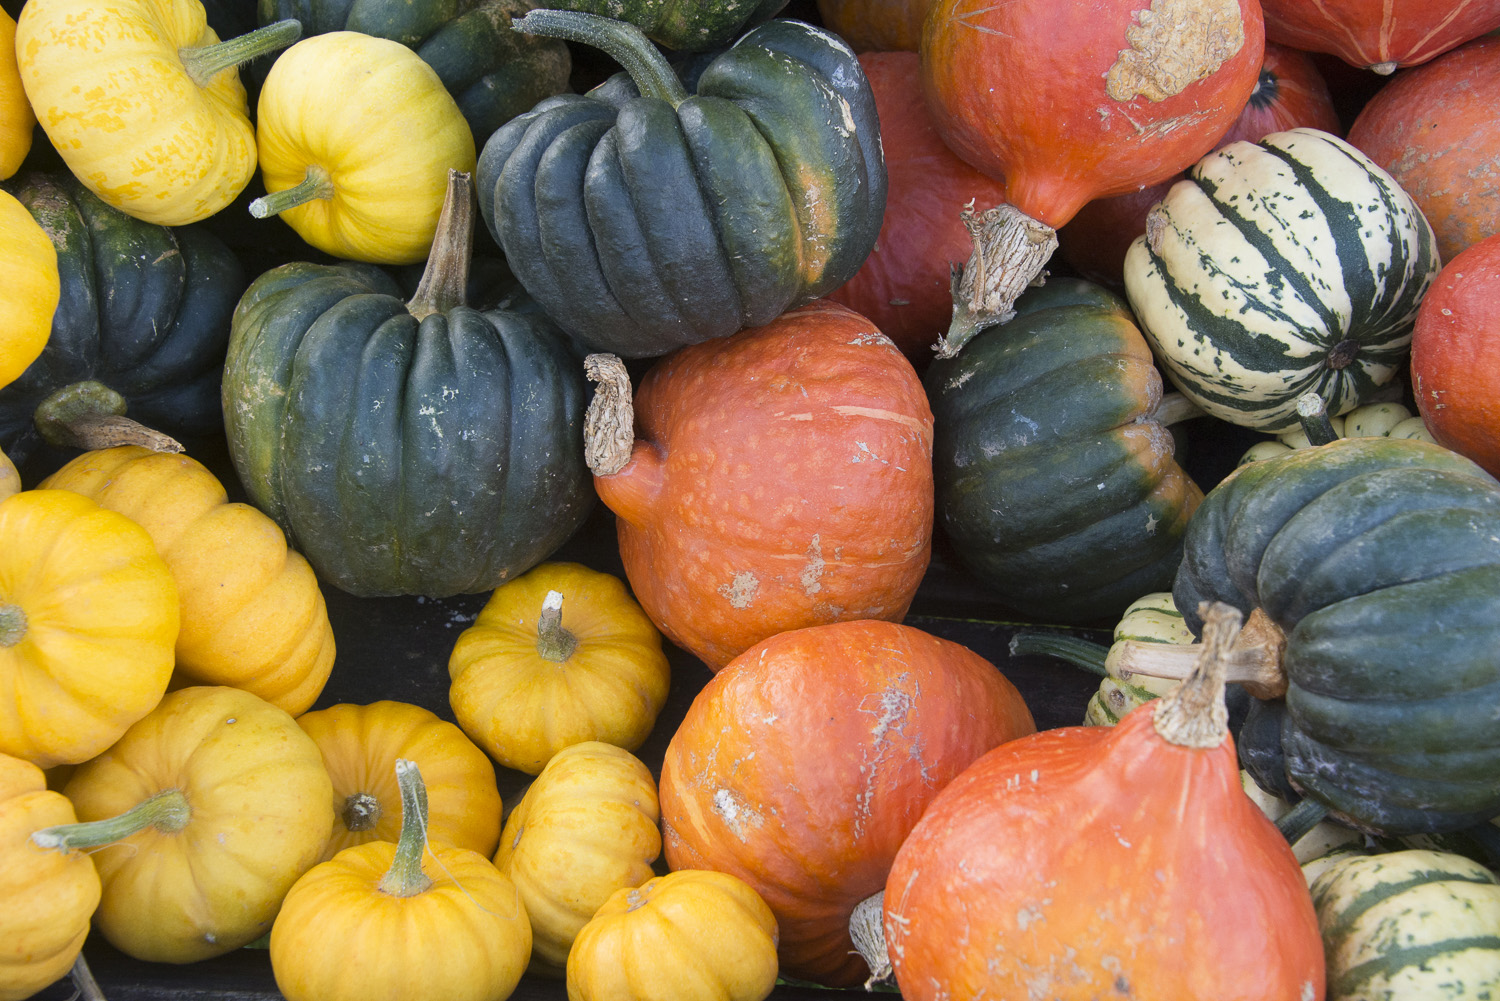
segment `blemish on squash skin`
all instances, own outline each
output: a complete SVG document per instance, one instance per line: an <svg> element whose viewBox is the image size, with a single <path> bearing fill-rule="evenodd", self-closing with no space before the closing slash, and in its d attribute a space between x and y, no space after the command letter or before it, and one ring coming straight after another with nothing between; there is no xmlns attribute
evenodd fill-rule
<svg viewBox="0 0 1500 1001"><path fill-rule="evenodd" d="M1107 95L1121 103L1142 96L1155 103L1182 92L1187 86L1214 73L1223 63L1240 51L1245 42L1244 23L1237 0L1154 0L1149 9L1138 11L1124 33L1128 48L1122 49L1105 76Z"/></svg>
<svg viewBox="0 0 1500 1001"><path fill-rule="evenodd" d="M763 821L762 815L731 790L724 787L715 791L712 798L713 810L737 838L744 842L748 829L759 826Z"/></svg>
<svg viewBox="0 0 1500 1001"><path fill-rule="evenodd" d="M742 571L736 574L731 583L721 586L717 591L727 599L733 608L740 609L749 607L755 597L759 584L758 579L751 573Z"/></svg>
<svg viewBox="0 0 1500 1001"><path fill-rule="evenodd" d="M820 536L815 533L806 552L807 562L800 576L800 582L804 593L811 597L822 589L820 579L824 572L826 564L821 552L821 543Z"/></svg>

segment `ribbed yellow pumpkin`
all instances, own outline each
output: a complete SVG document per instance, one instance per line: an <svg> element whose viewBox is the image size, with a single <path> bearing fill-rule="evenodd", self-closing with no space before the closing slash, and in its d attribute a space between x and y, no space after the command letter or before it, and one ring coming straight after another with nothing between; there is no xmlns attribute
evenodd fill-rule
<svg viewBox="0 0 1500 1001"><path fill-rule="evenodd" d="M6 276L0 284L0 388L4 388L20 376L40 354L48 341L56 308L60 298L60 279L55 247L45 232L21 202L6 191L0 190L0 263Z"/></svg>
<svg viewBox="0 0 1500 1001"><path fill-rule="evenodd" d="M36 120L25 94L18 70L15 55L15 22L6 11L0 9L0 181L14 174L30 150L33 130Z"/></svg>
<svg viewBox="0 0 1500 1001"><path fill-rule="evenodd" d="M0 502L19 492L21 488L20 476L15 466L2 450L0 453Z"/></svg>

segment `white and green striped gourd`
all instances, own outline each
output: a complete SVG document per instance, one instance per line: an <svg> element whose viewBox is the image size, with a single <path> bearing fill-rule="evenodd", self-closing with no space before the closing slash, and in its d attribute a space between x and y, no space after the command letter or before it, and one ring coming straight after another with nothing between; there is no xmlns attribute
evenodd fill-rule
<svg viewBox="0 0 1500 1001"><path fill-rule="evenodd" d="M1413 200L1385 171L1348 143L1320 130L1300 128L1267 135L1257 143L1237 141L1205 156L1148 214L1146 232L1129 248L1124 269L1127 298L1165 373L1181 392L1208 413L1234 424L1277 433L1296 427L1296 399L1310 390L1324 398L1330 415L1341 415L1370 400L1405 367L1417 306L1441 267L1432 230Z"/></svg>
<svg viewBox="0 0 1500 1001"><path fill-rule="evenodd" d="M1189 645L1196 639L1186 625L1169 592L1151 592L1130 603L1113 630L1113 642L1103 664L1106 672L1097 692L1091 697L1085 712L1084 724L1113 726L1128 712L1143 703L1165 694L1178 686L1180 681L1154 678L1122 672L1118 667L1120 644L1127 640Z"/></svg>
<svg viewBox="0 0 1500 1001"><path fill-rule="evenodd" d="M1349 411L1346 415L1330 417L1330 422L1339 437L1387 437L1434 441L1421 418L1400 403L1385 402L1364 405ZM1310 445L1306 432L1299 426L1274 438L1254 444L1240 457L1239 464L1272 458Z"/></svg>

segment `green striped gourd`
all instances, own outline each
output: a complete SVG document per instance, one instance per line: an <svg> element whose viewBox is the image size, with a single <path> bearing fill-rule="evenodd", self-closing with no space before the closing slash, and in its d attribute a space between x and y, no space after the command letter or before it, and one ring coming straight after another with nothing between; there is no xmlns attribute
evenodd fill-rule
<svg viewBox="0 0 1500 1001"><path fill-rule="evenodd" d="M1150 592L1130 604L1113 630L1113 642L1105 659L1106 676L1088 703L1084 724L1113 726L1128 712L1143 703L1165 694L1180 685L1179 681L1146 677L1121 671L1118 666L1121 643L1130 640L1187 645L1196 641L1193 633L1188 629L1169 592Z"/></svg>
<svg viewBox="0 0 1500 1001"><path fill-rule="evenodd" d="M1352 856L1335 863L1314 880L1311 889L1324 942L1328 978L1327 1001L1478 1001L1500 997L1500 883L1491 871L1464 857L1442 852L1412 850L1368 856Z"/></svg>
<svg viewBox="0 0 1500 1001"><path fill-rule="evenodd" d="M1421 418L1400 403L1384 402L1359 406L1344 416L1329 417L1329 421L1338 437L1383 437L1434 441ZM1267 459L1310 446L1306 431L1300 426L1271 439L1254 444L1240 457L1239 464Z"/></svg>
<svg viewBox="0 0 1500 1001"><path fill-rule="evenodd" d="M1440 267L1433 231L1413 200L1386 172L1348 143L1320 130L1300 128L1266 135L1259 143L1234 142L1206 156L1149 212L1146 232L1128 249L1124 275L1128 299L1169 378L1182 393L1212 415L1241 426L1278 433L1296 426L1295 400L1305 392L1317 391L1335 416L1370 400L1404 368L1417 306Z"/></svg>

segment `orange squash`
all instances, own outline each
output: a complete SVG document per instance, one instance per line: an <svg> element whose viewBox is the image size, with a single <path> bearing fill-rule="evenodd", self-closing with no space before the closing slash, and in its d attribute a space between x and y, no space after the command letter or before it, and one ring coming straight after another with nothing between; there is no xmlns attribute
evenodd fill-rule
<svg viewBox="0 0 1500 1001"><path fill-rule="evenodd" d="M817 0L817 8L823 24L845 39L856 52L879 51L917 51L920 44L923 22L937 0ZM893 151L887 143L887 156Z"/></svg>
<svg viewBox="0 0 1500 1001"><path fill-rule="evenodd" d="M1299 49L1336 55L1350 65L1383 74L1391 74L1399 67L1416 66L1500 26L1500 0L1262 0L1267 39Z"/></svg>

